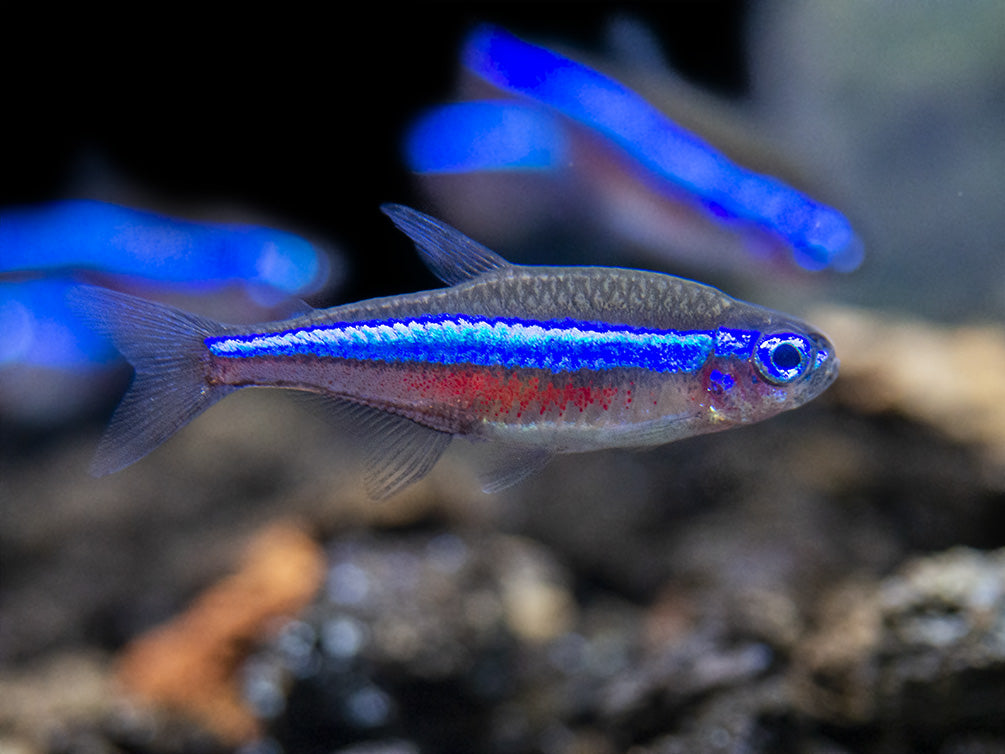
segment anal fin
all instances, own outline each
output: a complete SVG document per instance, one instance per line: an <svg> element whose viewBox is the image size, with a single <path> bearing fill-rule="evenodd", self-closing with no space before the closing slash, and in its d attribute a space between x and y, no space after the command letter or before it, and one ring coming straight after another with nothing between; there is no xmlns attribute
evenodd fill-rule
<svg viewBox="0 0 1005 754"><path fill-rule="evenodd" d="M340 400L326 402L360 442L365 467L364 484L367 494L374 499L381 500L387 498L427 475L435 465L452 440L451 435L421 425L409 419L375 408Z"/></svg>

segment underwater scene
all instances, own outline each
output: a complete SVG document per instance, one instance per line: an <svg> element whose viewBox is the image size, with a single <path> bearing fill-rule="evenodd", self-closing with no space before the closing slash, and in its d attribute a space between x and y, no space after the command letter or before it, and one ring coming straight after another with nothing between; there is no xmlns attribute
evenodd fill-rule
<svg viewBox="0 0 1005 754"><path fill-rule="evenodd" d="M310 10L125 20L113 29L95 18L50 34L11 79L0 195L0 754L239 752L243 754L577 754L735 752L986 754L1005 751L1005 24L1005 6L995 0L902 4L714 0L706 3L426 3L338 12L341 24Z"/></svg>

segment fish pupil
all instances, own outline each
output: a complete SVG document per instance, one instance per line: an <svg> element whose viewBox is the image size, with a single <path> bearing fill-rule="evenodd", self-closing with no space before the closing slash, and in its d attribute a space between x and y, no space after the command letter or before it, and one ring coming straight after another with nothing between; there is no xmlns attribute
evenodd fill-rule
<svg viewBox="0 0 1005 754"><path fill-rule="evenodd" d="M786 371L797 368L802 360L802 353L795 346L790 343L780 343L774 350L772 354L772 360L777 369Z"/></svg>

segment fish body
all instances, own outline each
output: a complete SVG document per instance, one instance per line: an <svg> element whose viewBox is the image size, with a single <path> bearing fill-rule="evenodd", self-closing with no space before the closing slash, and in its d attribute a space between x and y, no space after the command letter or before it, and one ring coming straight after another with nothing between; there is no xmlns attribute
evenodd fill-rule
<svg viewBox="0 0 1005 754"><path fill-rule="evenodd" d="M648 446L760 420L808 401L825 389L836 376L837 360L827 339L799 320L734 299L708 286L661 273L600 267L541 267L513 265L445 224L402 206L384 209L416 243L426 262L451 287L339 306L262 326L229 327L120 294L90 290L77 297L83 311L110 333L137 369L137 378L118 411L95 461L96 472L114 471L142 456L215 400L241 387L272 386L322 393L340 401L368 435L369 491L379 498L425 475L453 437L491 440L501 449L486 485L491 490L517 481L556 453Z"/></svg>

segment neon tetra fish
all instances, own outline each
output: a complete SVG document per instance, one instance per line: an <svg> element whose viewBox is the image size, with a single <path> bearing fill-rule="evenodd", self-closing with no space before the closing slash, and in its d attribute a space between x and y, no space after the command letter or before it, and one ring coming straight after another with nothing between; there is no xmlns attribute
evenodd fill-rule
<svg viewBox="0 0 1005 754"><path fill-rule="evenodd" d="M385 205L382 210L413 240L430 270L451 287L348 304L265 325L234 327L105 289L81 288L75 299L78 309L111 337L137 370L134 382L116 412L91 467L96 475L117 471L144 456L214 402L243 386L282 387L321 393L335 398L367 436L367 489L373 497L386 497L427 474L454 436L493 441L498 451L484 485L488 492L513 484L544 465L553 454L621 447L645 447L757 421L805 403L823 391L836 377L838 363L828 339L797 319L732 298L711 287L666 274L605 267L546 267L514 265L442 222L400 205Z"/></svg>

